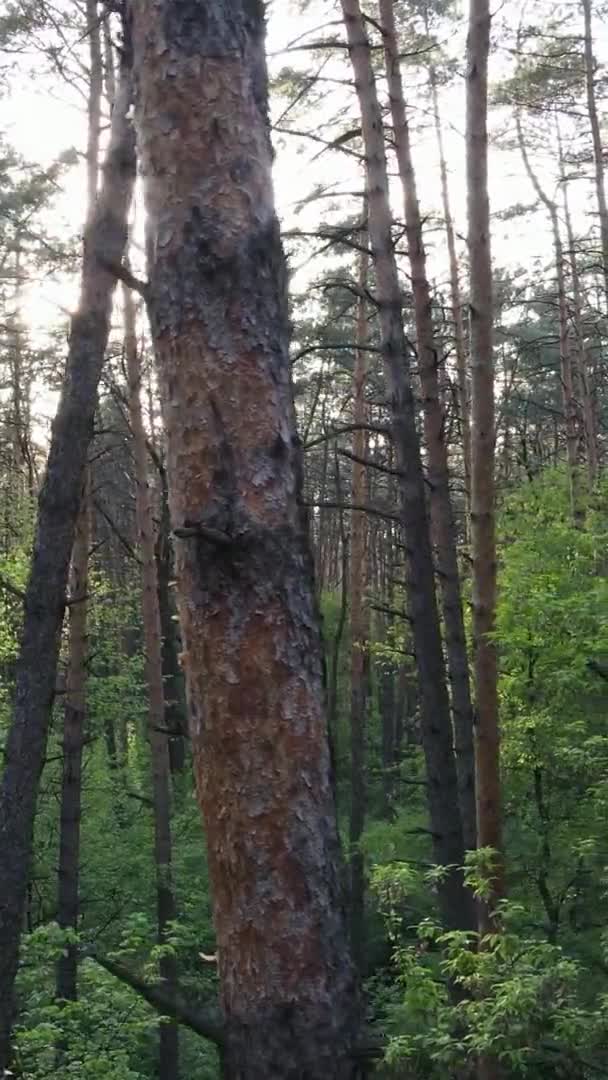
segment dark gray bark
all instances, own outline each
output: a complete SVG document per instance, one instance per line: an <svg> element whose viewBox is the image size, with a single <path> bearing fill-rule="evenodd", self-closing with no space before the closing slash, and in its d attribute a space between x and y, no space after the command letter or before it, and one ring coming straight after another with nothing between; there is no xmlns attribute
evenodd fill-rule
<svg viewBox="0 0 608 1080"><path fill-rule="evenodd" d="M0 1073L9 1065L13 995L30 864L35 809L55 688L60 633L63 620L69 566L89 444L92 436L98 384L108 336L115 276L107 267L121 262L127 235L126 223L135 173L134 138L127 112L131 96L129 72L124 72L113 115L111 140L104 169L104 178L96 208L85 234L81 295L78 309L73 317L63 390L53 427L46 475L39 498L37 527L31 570L25 598L24 623L18 663L14 715L7 743L5 765L0 794L0 903Z"/></svg>

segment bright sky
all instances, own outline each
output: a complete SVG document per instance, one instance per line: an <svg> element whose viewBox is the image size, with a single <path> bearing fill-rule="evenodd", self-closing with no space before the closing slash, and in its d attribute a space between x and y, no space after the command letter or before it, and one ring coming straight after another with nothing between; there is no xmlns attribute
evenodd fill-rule
<svg viewBox="0 0 608 1080"><path fill-rule="evenodd" d="M0 102L0 125L9 140L26 158L47 165L69 146L85 147L86 125L80 97L56 77L29 77L26 57L8 98ZM302 213L296 214L297 205L316 184L338 183L345 191L361 188L357 164L343 154L319 153L319 145L304 139L276 136L275 183L278 209L285 225L310 228L321 220L332 220L329 202L314 203ZM285 65L304 67L309 63L308 53L284 50L291 42L326 36L343 36L339 24L320 29L328 19L338 19L339 4L330 0L311 0L304 15L295 0L274 0L270 7L268 46L270 70L275 74ZM464 149L464 85L455 85L442 97L442 113L455 221L461 235L465 229ZM536 258L546 258L549 248L544 216L540 213L533 222L495 222L493 241L495 263L514 266L523 263L528 270ZM534 200L518 154L492 149L490 171L492 211L497 212L516 202L531 204ZM41 327L75 303L76 283L41 281L28 293L27 304L29 320ZM414 150L423 213L440 210L439 178L434 134L429 130L415 139ZM78 231L83 215L84 174L82 168L74 168L65 178L63 195L57 199L52 228ZM349 96L344 87L330 82L323 85L324 95L314 113L299 121L296 112L285 122L324 134L323 125L348 104ZM426 103L420 88L425 74L405 69L411 120L428 120ZM428 235L432 272L445 274L443 239L439 232ZM586 183L573 184L572 201L581 228L591 192ZM447 45L462 69L466 28L464 12L460 28ZM549 0L528 0L527 17L544 18ZM596 27L597 48L602 59L608 53L605 26ZM340 59L330 61L322 74L345 77ZM539 167L550 189L553 161L540 159ZM491 62L495 73L504 69L505 57L498 48ZM511 4L513 25L519 20L520 4ZM300 288L311 271L309 267L295 279ZM395 208L400 212L400 195L395 185ZM281 107L275 107L275 119Z"/></svg>

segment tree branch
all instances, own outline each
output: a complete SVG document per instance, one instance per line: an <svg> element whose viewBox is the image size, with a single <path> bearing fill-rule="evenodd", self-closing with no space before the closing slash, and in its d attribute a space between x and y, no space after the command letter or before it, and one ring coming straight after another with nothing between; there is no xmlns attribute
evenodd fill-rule
<svg viewBox="0 0 608 1080"><path fill-rule="evenodd" d="M397 514L381 508L363 504L344 503L332 500L325 500L321 501L306 501L304 505L308 507L323 509L332 509L350 512L351 511L362 512L401 524L401 517Z"/></svg>
<svg viewBox="0 0 608 1080"><path fill-rule="evenodd" d="M390 430L388 426L376 424L364 424L354 423L341 426L333 429L320 436L315 437L314 439L304 444L303 450L307 451L325 442L338 437L343 434L348 434L360 430L364 430L376 434L380 434L384 436L390 436Z"/></svg>
<svg viewBox="0 0 608 1080"><path fill-rule="evenodd" d="M147 303L148 295L148 283L143 281L132 274L128 267L121 264L108 261L103 256L97 255L98 262L107 272L112 274L129 288L139 294Z"/></svg>
<svg viewBox="0 0 608 1080"><path fill-rule="evenodd" d="M401 470L395 469L367 457L360 456L346 449L339 448L338 454L356 463L376 470L388 475L400 477L404 474Z"/></svg>
<svg viewBox="0 0 608 1080"><path fill-rule="evenodd" d="M219 1012L214 1009L200 1010L189 1005L178 991L174 993L161 985L149 984L120 963L91 953L89 957L105 970L135 991L153 1008L160 1014L170 1017L202 1037L207 1039L219 1046L223 1046L225 1041L225 1028Z"/></svg>

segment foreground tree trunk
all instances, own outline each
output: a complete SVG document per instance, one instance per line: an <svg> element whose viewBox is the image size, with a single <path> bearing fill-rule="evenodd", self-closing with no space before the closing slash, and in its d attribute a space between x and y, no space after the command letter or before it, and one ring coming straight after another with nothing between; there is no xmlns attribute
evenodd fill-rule
<svg viewBox="0 0 608 1080"><path fill-rule="evenodd" d="M395 24L393 0L379 0L386 69L396 153L403 194L408 254L410 263L419 369L423 398L424 430L428 459L427 476L430 488L430 508L442 607L454 729L456 764L464 843L468 850L476 847L476 821L472 707L454 517L450 492L444 409L441 402L438 372L440 351L434 332L431 293L428 278L422 225L400 67L399 52Z"/></svg>
<svg viewBox="0 0 608 1080"><path fill-rule="evenodd" d="M152 802L154 829L154 857L156 880L158 942L162 945L166 941L170 926L176 915L172 878L171 795L168 741L165 713L161 626L152 504L148 480L148 458L141 403L141 367L137 341L135 304L130 290L123 285L123 301L129 413L135 468L136 492L136 518L142 569L142 593L141 600L145 655L145 674L148 690L148 732L152 777ZM179 1045L178 1026L173 1020L161 1024L159 1028L159 1080L179 1080ZM162 956L159 964L160 974L167 989L174 992L177 980L176 962L172 955Z"/></svg>
<svg viewBox="0 0 608 1080"><path fill-rule="evenodd" d="M472 384L472 421L471 514L474 657L476 704L475 743L478 847L492 849L497 853L491 893L487 904L480 905L480 930L485 931L492 927L491 914L503 891L499 752L500 748L497 682L497 653L493 635L495 627L496 591L495 487L494 482L495 446L494 362L493 357L493 301L488 184L487 81L491 20L488 0L470 0L467 53L466 116L466 159L469 257L470 263L470 321Z"/></svg>
<svg viewBox="0 0 608 1080"><path fill-rule="evenodd" d="M34 817L54 694L60 634L63 619L69 565L97 399L97 388L107 342L116 276L107 268L121 262L127 234L126 223L135 173L134 140L128 112L131 96L129 75L125 71L113 114L111 136L100 195L85 237L80 305L72 320L69 351L62 395L53 428L46 475L39 499L37 528L32 563L25 599L24 622L17 673L14 715L8 738L0 798L0 1044L0 1074L8 1067L13 1009L12 999L30 864Z"/></svg>
<svg viewBox="0 0 608 1080"><path fill-rule="evenodd" d="M429 812L435 861L447 869L438 887L442 918L447 926L463 928L471 926L471 905L462 877L464 849L453 748L452 727L435 590L434 571L414 398L409 370L409 353L403 328L400 287L391 231L392 221L388 191L388 179L383 128L367 36L358 0L341 0L361 115L367 170L369 230L375 266L385 375L390 403L393 439L399 473L403 523L408 553L408 603L420 686L423 742L427 771Z"/></svg>
<svg viewBox="0 0 608 1080"><path fill-rule="evenodd" d="M262 3L247 0L180 6L169 0L132 0L138 136L145 178L150 240L149 308L163 401L172 523L177 541L177 583L197 790L205 821L218 950L221 1001L226 1021L224 1076L240 1080L352 1078L356 1073L352 1050L359 1023L358 1000L340 888L340 859L322 677L321 649L305 517L300 498L301 468L290 380L284 262L273 204Z"/></svg>

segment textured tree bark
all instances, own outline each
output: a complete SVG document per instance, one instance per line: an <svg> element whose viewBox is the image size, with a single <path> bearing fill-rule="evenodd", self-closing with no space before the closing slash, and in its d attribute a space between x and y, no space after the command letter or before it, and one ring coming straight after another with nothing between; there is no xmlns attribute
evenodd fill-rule
<svg viewBox="0 0 608 1080"><path fill-rule="evenodd" d="M73 317L65 378L57 415L54 422L46 474L39 499L35 545L25 601L24 622L18 666L14 715L7 743L0 799L0 926L0 1072L8 1066L13 1009L12 1000L30 864L34 816L54 694L60 633L63 620L68 570L96 404L98 383L108 336L115 275L105 267L119 263L125 249L127 216L135 174L134 139L127 113L131 96L129 75L125 71L113 114L111 138L104 170L104 179L94 214L85 233L81 294L78 310Z"/></svg>
<svg viewBox="0 0 608 1080"><path fill-rule="evenodd" d="M158 938L160 945L166 941L170 924L176 915L172 879L171 795L168 741L166 731L161 628L153 515L148 478L148 458L141 404L141 367L137 341L135 304L130 289L122 286L129 411L135 469L136 491L136 518L142 569L142 587L141 600L145 654L145 674L148 690L148 739L151 758ZM159 1080L179 1080L179 1045L178 1026L174 1021L159 1025ZM160 975L170 993L175 988L177 980L176 960L168 954L159 961Z"/></svg>
<svg viewBox="0 0 608 1080"><path fill-rule="evenodd" d="M560 378L566 433L566 443L572 519L575 527L583 527L585 514L579 465L579 442L578 417L570 336L569 314L566 289L564 259L557 205L544 191L533 169L527 152L520 114L516 109L516 125L520 151L526 172L538 197L547 210L551 226L555 258L558 302Z"/></svg>
<svg viewBox="0 0 608 1080"><path fill-rule="evenodd" d="M472 705L454 518L449 485L448 457L445 430L445 413L441 403L438 373L440 350L435 338L431 294L427 273L426 256L400 66L393 0L379 0L386 70L397 160L403 194L408 256L410 262L419 369L423 399L424 430L428 460L427 476L430 487L430 510L442 607L453 720L457 777L464 844L468 850L476 847L476 824Z"/></svg>
<svg viewBox="0 0 608 1080"><path fill-rule="evenodd" d="M177 544L177 583L197 790L205 820L218 949L221 1002L226 1021L225 1076L237 1080L351 1078L356 1073L351 1051L359 1023L359 1007L340 887L340 860L323 686L321 648L305 516L301 502L300 458L290 380L284 262L273 202L262 3L243 0L175 4L173 0L132 0L136 90L136 122L144 172L150 241L149 308L163 400L171 513Z"/></svg>
<svg viewBox="0 0 608 1080"><path fill-rule="evenodd" d="M593 49L592 16L592 0L582 0L584 20L584 51L587 105L592 138L595 176L596 195L599 217L604 282L607 302L608 302L608 210L605 187L603 160L603 151L595 92L595 71L596 65Z"/></svg>
<svg viewBox="0 0 608 1080"><path fill-rule="evenodd" d="M368 545L367 514L353 510L351 517L350 608L351 644L351 800L349 830L350 858L350 925L353 956L358 967L362 970L365 951L365 866L361 843L365 823L366 801L365 751L366 733L366 717L369 689L369 610L366 596L368 573ZM358 275L359 297L357 303L356 343L353 378L353 422L362 426L353 433L353 454L361 460L352 462L352 501L354 505L364 505L368 502L366 466L361 463L367 452L367 439L364 427L367 419L366 390L368 325L365 295L368 286L369 257L366 249L360 253ZM362 230L361 245L367 246L367 231Z"/></svg>
<svg viewBox="0 0 608 1080"><path fill-rule="evenodd" d="M89 483L85 477L85 488L81 503L72 555L69 624L69 651L63 731L63 764L58 877L57 921L60 927L77 930L79 911L80 843L83 744L85 735L86 691L88 566L90 542L90 516ZM59 1000L74 1001L77 997L77 948L69 944L57 963L56 980L56 995Z"/></svg>
<svg viewBox="0 0 608 1080"><path fill-rule="evenodd" d="M471 510L474 658L476 701L475 739L478 847L492 849L497 853L491 893L487 904L480 904L480 930L490 929L492 911L503 892L501 799L500 794L500 744L497 681L497 651L492 636L495 628L496 590L495 490L494 481L495 447L494 361L493 356L493 302L487 152L487 80L491 19L488 0L470 0L467 48L466 113L466 157L470 294L470 333L472 376Z"/></svg>
<svg viewBox="0 0 608 1080"><path fill-rule="evenodd" d="M404 334L401 309L402 299L392 239L387 169L382 120L366 32L358 0L341 0L361 116L367 171L369 230L376 273L376 290L379 304L384 368L391 413L391 425L400 479L400 492L404 530L408 552L408 601L420 686L424 753L427 767L429 808L435 861L448 869L437 890L443 919L448 927L470 927L472 907L461 877L464 851L454 757L450 711L435 590L432 553L414 399L409 371L409 353Z"/></svg>

